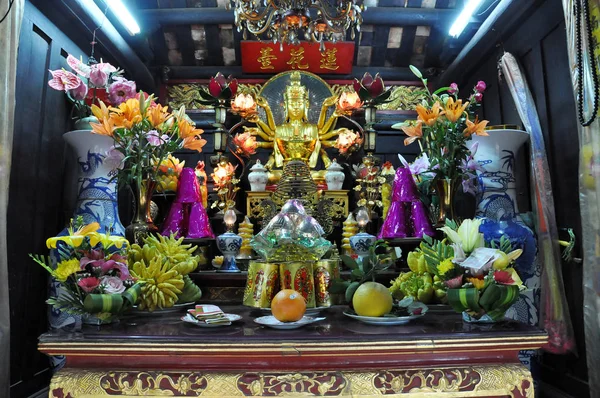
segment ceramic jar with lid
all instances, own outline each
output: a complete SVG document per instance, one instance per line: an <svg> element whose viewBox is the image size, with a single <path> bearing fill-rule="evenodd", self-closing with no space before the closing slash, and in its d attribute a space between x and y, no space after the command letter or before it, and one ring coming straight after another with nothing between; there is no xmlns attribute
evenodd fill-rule
<svg viewBox="0 0 600 398"><path fill-rule="evenodd" d="M330 166L328 167L325 175L325 179L327 184L328 190L341 190L342 188L345 177L345 175L343 171L343 167L334 159Z"/></svg>
<svg viewBox="0 0 600 398"><path fill-rule="evenodd" d="M255 165L250 168L250 172L248 176L248 180L250 184L251 191L265 191L268 179L268 173L266 168L261 164L260 160L257 160Z"/></svg>

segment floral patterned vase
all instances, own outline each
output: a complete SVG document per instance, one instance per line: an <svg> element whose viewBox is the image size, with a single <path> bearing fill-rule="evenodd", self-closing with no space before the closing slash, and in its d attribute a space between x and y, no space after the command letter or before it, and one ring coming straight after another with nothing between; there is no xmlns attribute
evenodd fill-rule
<svg viewBox="0 0 600 398"><path fill-rule="evenodd" d="M525 175L516 170L516 155L518 151L529 139L529 134L524 131L512 129L494 129L489 132L489 137L473 136L473 142L479 143L475 159L485 170L478 173L479 192L477 196L478 203L477 216L487 218L480 228L486 240L499 239L503 235L507 235L510 239L514 249L520 248L525 251L517 261L516 268L527 289L506 313L506 317L532 325L538 325L541 268L536 258L537 244L533 231L524 223L525 216L520 214L517 205L516 174ZM526 365L530 364L531 352L520 354L521 361Z"/></svg>

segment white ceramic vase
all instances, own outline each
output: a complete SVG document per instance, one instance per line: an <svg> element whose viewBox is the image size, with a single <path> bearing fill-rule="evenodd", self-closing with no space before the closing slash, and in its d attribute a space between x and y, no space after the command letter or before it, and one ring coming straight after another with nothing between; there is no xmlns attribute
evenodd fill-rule
<svg viewBox="0 0 600 398"><path fill-rule="evenodd" d="M268 173L266 168L261 164L260 160L257 160L255 165L250 168L250 172L248 175L248 179L250 186L252 192L259 191L265 191L268 179Z"/></svg>
<svg viewBox="0 0 600 398"><path fill-rule="evenodd" d="M510 129L497 129L488 131L489 136L473 136L472 141L479 144L474 159L486 170L478 172L478 205L476 215L497 221L502 220L513 220L518 214L515 169L517 152L529 139L529 134L525 131Z"/></svg>
<svg viewBox="0 0 600 398"><path fill-rule="evenodd" d="M341 190L342 188L345 177L345 175L343 171L343 167L334 159L330 166L326 169L325 178L327 185L328 190Z"/></svg>

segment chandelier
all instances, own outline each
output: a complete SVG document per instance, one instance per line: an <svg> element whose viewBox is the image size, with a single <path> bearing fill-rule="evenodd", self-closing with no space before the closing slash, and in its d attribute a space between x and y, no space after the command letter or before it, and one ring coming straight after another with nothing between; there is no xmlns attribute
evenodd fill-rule
<svg viewBox="0 0 600 398"><path fill-rule="evenodd" d="M325 50L324 41L336 42L345 38L345 33L350 29L352 41L355 37L355 32L359 32L364 8L361 0L231 0L229 7L233 6L235 23L239 32L243 32L243 37L246 41L248 32L252 34L259 40L265 39L274 43L280 43L280 49L285 44L299 45L301 39L320 43L321 52Z"/></svg>

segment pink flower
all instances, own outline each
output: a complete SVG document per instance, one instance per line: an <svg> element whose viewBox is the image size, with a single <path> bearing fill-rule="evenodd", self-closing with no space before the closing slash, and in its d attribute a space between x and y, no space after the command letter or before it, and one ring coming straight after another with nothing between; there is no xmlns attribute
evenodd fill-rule
<svg viewBox="0 0 600 398"><path fill-rule="evenodd" d="M459 275L455 277L444 282L448 288L453 289L459 288L462 286L463 282L463 275Z"/></svg>
<svg viewBox="0 0 600 398"><path fill-rule="evenodd" d="M100 282L100 286L104 291L104 293L111 294L120 294L125 291L125 287L121 279L118 278L118 277L106 276L101 278Z"/></svg>
<svg viewBox="0 0 600 398"><path fill-rule="evenodd" d="M101 264L101 270L102 274L106 274L112 270L116 270L118 274L117 278L121 280L132 279L126 264L111 259Z"/></svg>
<svg viewBox="0 0 600 398"><path fill-rule="evenodd" d="M78 280L77 284L81 289L87 293L91 293L92 292L99 286L100 282L99 278L93 277L86 277L88 278L83 278Z"/></svg>
<svg viewBox="0 0 600 398"><path fill-rule="evenodd" d="M486 89L487 87L485 82L483 81L478 81L478 82L475 87L475 91L476 91L479 93L483 93Z"/></svg>
<svg viewBox="0 0 600 398"><path fill-rule="evenodd" d="M122 152L117 149L113 146L105 153L105 157L103 163L112 170L121 169L124 167L123 162L124 156Z"/></svg>
<svg viewBox="0 0 600 398"><path fill-rule="evenodd" d="M82 101L86 98L88 90L88 89L87 85L83 83L80 79L81 83L77 88L69 90L67 92L71 97L72 98L77 101Z"/></svg>
<svg viewBox="0 0 600 398"><path fill-rule="evenodd" d="M257 149L258 145L256 141L256 138L246 131L245 133L238 134L233 137L232 142L237 148L237 153L244 156L248 157L255 154Z"/></svg>
<svg viewBox="0 0 600 398"><path fill-rule="evenodd" d="M104 252L101 250L92 250L88 252L84 252L84 256L80 260L80 266L83 271L89 263L93 266L100 266L104 261Z"/></svg>
<svg viewBox="0 0 600 398"><path fill-rule="evenodd" d="M458 93L459 89L457 84L455 83L451 83L449 87L448 92L449 94L453 95L457 93Z"/></svg>
<svg viewBox="0 0 600 398"><path fill-rule="evenodd" d="M52 75L52 80L48 81L48 85L52 88L56 90L63 91L73 90L79 87L82 83L81 79L73 73L63 70L59 70L53 71L49 70Z"/></svg>
<svg viewBox="0 0 600 398"><path fill-rule="evenodd" d="M98 67L99 63L91 67L91 69L89 77L89 82L92 86L97 87L105 87L108 81L108 74Z"/></svg>
<svg viewBox="0 0 600 398"><path fill-rule="evenodd" d="M510 272L502 270L498 270L500 271L495 271L493 274L494 279L498 284L507 285L513 285L517 283L513 280L512 275Z"/></svg>
<svg viewBox="0 0 600 398"><path fill-rule="evenodd" d="M67 58L67 64L79 75L85 77L89 77L90 70L90 66L84 63L80 60L69 54Z"/></svg>
<svg viewBox="0 0 600 398"><path fill-rule="evenodd" d="M170 137L167 134L160 136L159 135L158 131L154 130L150 130L146 135L146 139L151 146L159 146L169 141Z"/></svg>
<svg viewBox="0 0 600 398"><path fill-rule="evenodd" d="M128 99L136 97L136 86L135 82L122 78L117 78L109 87L109 98L111 102L115 106L117 106Z"/></svg>
<svg viewBox="0 0 600 398"><path fill-rule="evenodd" d="M478 103L480 103L481 102L483 98L483 94L480 92L478 92L474 94L474 100Z"/></svg>

